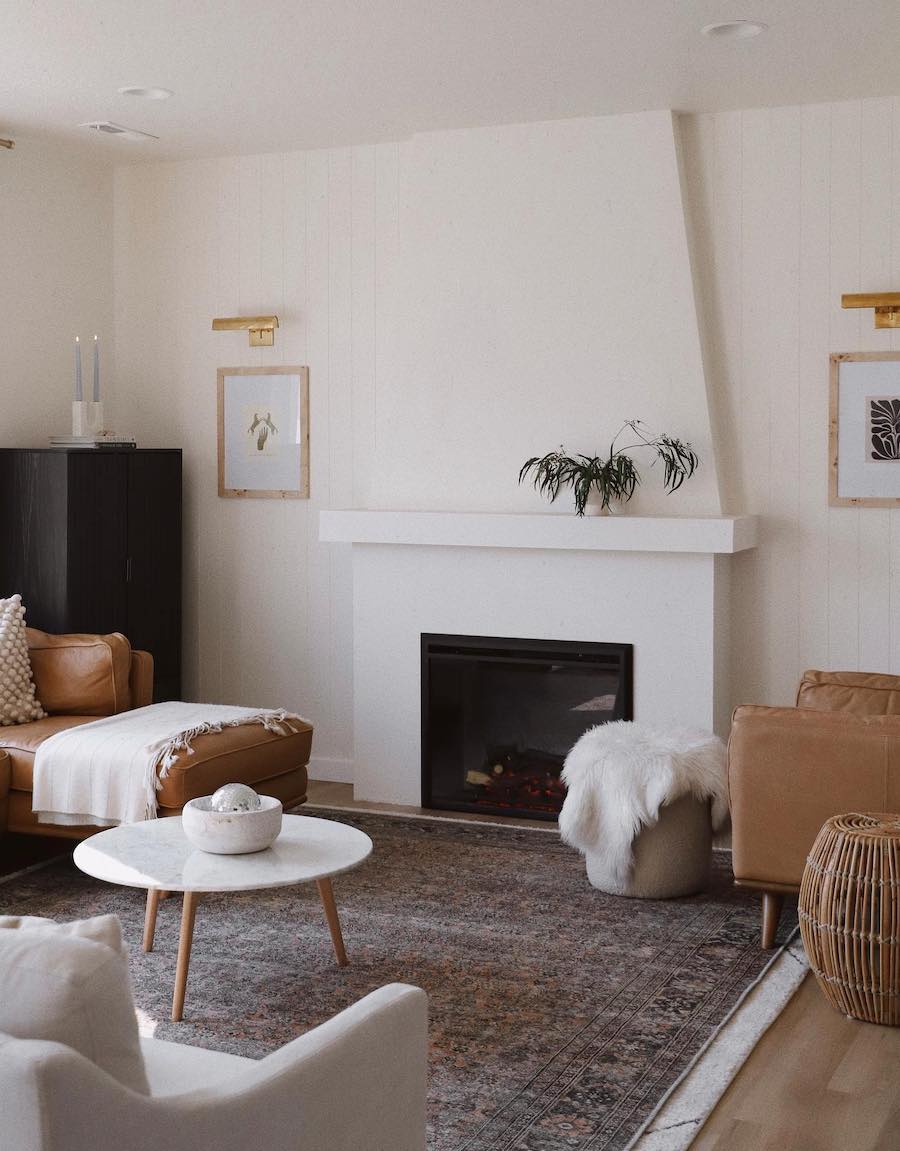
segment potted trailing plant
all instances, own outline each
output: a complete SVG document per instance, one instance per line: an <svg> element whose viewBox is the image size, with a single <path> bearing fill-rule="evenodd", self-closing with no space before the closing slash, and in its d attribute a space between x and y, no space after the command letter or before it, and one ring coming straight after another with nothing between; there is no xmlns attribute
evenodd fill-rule
<svg viewBox="0 0 900 1151"><path fill-rule="evenodd" d="M533 457L526 461L519 473L519 484L531 475L535 489L553 502L564 487L573 488L576 515L583 516L594 495L599 505L597 514L610 514L611 503L630 501L641 480L636 464L628 453L637 449L647 449L656 454L652 464L662 460L664 471L664 487L670 493L679 489L685 480L694 474L701 461L690 444L665 434L654 435L645 431L640 420L628 420L613 438L607 456L568 455L563 447L542 457ZM617 441L629 428L637 441L616 448Z"/></svg>

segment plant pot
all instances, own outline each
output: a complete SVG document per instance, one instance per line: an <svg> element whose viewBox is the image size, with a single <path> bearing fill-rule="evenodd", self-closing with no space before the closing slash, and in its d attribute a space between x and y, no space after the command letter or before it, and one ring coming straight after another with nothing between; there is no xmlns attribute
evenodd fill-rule
<svg viewBox="0 0 900 1151"><path fill-rule="evenodd" d="M604 507L602 497L600 493L592 491L585 505L584 516L607 516L617 514L619 510L619 505L613 500L609 506Z"/></svg>

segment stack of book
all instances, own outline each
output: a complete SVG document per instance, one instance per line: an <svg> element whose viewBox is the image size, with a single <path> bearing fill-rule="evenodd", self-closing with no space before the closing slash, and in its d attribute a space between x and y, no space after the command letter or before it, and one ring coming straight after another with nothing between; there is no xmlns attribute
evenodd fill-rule
<svg viewBox="0 0 900 1151"><path fill-rule="evenodd" d="M110 432L99 432L94 435L76 436L72 435L56 436L50 438L50 447L91 449L114 448L119 449L136 447L136 442L133 437Z"/></svg>

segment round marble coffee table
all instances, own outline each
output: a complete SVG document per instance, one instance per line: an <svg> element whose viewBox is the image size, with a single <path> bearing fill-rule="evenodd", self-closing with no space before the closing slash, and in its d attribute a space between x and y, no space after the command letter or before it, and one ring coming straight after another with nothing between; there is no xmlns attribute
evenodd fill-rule
<svg viewBox="0 0 900 1151"><path fill-rule="evenodd" d="M369 856L374 846L368 835L346 824L310 816L285 815L278 839L265 851L243 855L215 855L195 849L185 837L180 818L172 817L121 825L91 836L76 847L73 858L81 871L110 883L148 889L143 944L144 951L152 951L158 904L162 894L181 890L184 894L172 1010L172 1021L182 1020L197 901L201 893L242 891L293 885L314 880L317 884L338 964L345 967L348 963L330 878L355 867Z"/></svg>

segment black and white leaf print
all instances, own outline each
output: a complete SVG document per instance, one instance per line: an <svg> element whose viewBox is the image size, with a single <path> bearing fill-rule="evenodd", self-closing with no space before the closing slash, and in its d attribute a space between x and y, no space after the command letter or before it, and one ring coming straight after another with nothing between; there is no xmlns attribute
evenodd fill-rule
<svg viewBox="0 0 900 1151"><path fill-rule="evenodd" d="M871 441L871 460L890 461L900 460L900 398L869 399L870 407L869 417Z"/></svg>

